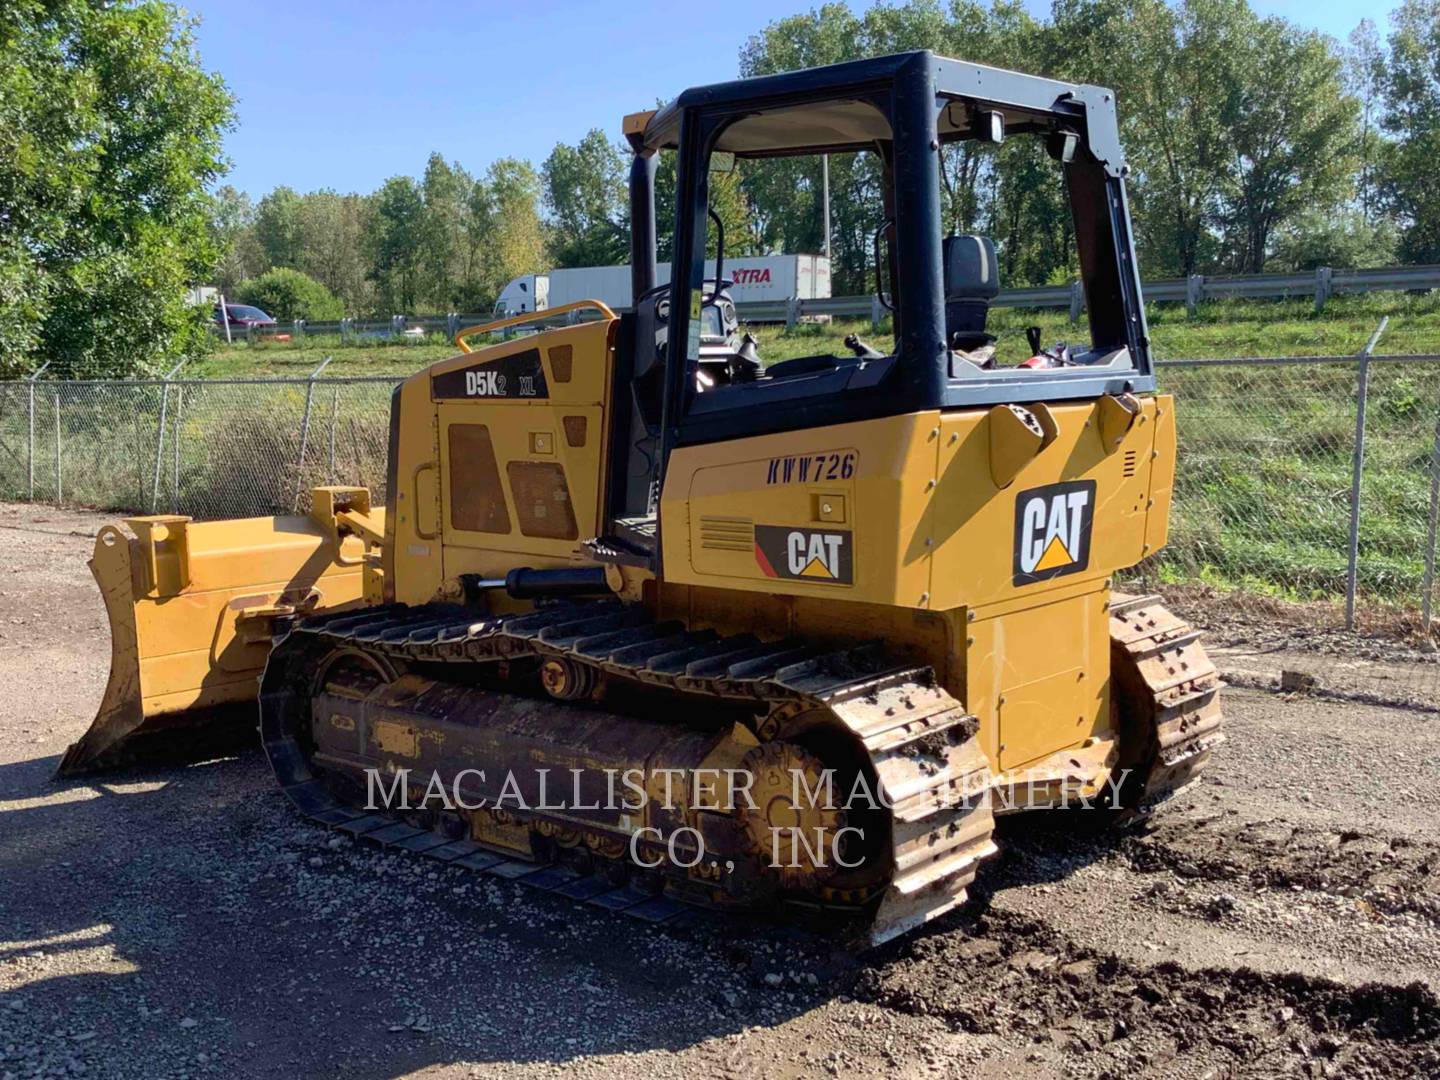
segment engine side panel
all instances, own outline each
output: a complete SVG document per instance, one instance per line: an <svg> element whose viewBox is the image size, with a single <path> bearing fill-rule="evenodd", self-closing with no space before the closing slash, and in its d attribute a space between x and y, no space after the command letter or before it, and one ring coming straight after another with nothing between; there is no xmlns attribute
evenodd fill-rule
<svg viewBox="0 0 1440 1080"><path fill-rule="evenodd" d="M1157 438L1157 408L1169 418L1170 400L1166 397L1141 399L1132 423L1118 431L1104 399L1048 409L1053 431L1016 471L1009 407L911 415L679 449L671 457L661 505L665 581L672 583L938 610L972 607L1088 581L1098 583L1156 550L1164 535L1162 520L1173 476L1173 424ZM1152 507L1152 488L1163 497Z"/></svg>
<svg viewBox="0 0 1440 1080"><path fill-rule="evenodd" d="M663 505L665 609L694 618L697 610L728 625L782 635L882 640L927 662L979 721L981 743L995 771L1020 785L1028 775L1091 792L1106 773L1117 735L1112 729L1108 613L1111 575L1139 561L1162 545L1174 468L1174 432L1169 397L1132 400L1133 417L1111 400L1056 407L1045 415L1049 433L1020 429L1009 407L925 414L681 450L672 458ZM937 621L939 632L924 632L924 619Z"/></svg>
<svg viewBox="0 0 1440 1080"><path fill-rule="evenodd" d="M930 553L924 542L931 529L932 482L936 471L939 413L929 412L678 449L670 457L661 504L664 580L672 583L923 608L928 604Z"/></svg>
<svg viewBox="0 0 1440 1080"><path fill-rule="evenodd" d="M516 566L545 567L590 562L580 544L600 532L609 451L609 406L613 373L615 320L600 320L525 336L442 361L406 381L401 392L401 418L395 448L394 539L387 549L395 599L413 604L456 594L459 574L499 577Z"/></svg>

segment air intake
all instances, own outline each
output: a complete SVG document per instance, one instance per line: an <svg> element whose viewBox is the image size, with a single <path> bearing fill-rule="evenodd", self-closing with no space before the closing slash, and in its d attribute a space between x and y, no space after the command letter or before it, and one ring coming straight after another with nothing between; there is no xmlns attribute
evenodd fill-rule
<svg viewBox="0 0 1440 1080"><path fill-rule="evenodd" d="M701 516L700 521L700 546L705 549L749 552L754 548L754 530L753 519L735 517Z"/></svg>

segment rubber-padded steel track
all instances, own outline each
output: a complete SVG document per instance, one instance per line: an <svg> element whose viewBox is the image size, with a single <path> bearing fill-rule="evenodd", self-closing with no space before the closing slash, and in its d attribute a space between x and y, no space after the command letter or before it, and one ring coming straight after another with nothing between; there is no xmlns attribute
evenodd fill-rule
<svg viewBox="0 0 1440 1080"><path fill-rule="evenodd" d="M1199 640L1201 633L1164 607L1158 596L1113 595L1111 607L1112 672L1122 708L1144 723L1149 742L1139 760L1143 775L1131 808L1144 813L1195 783L1214 749L1224 741L1219 692L1224 686Z"/></svg>
<svg viewBox="0 0 1440 1080"><path fill-rule="evenodd" d="M764 643L750 634L722 636L711 630L688 630L678 622L656 622L641 608L610 601L553 604L522 614L488 616L454 605L387 606L305 619L276 644L262 682L262 736L281 785L301 812L328 826L459 865L548 887L612 910L660 921L685 909L671 899L580 877L563 868L515 862L467 840L448 842L384 815L364 814L341 803L314 774L293 734L309 710L301 694L316 655L348 646L384 662L469 664L528 656L559 657L604 674L686 694L754 702L761 740L784 737L792 724L813 724L817 713L844 726L864 749L891 812L893 873L882 893L858 897L873 914L867 937L873 943L889 939L962 902L980 860L994 852L988 764L975 736L976 721L938 684L930 667L894 666L875 643L832 652L792 639ZM821 890L803 906L854 910L858 898L842 889Z"/></svg>
<svg viewBox="0 0 1440 1080"><path fill-rule="evenodd" d="M688 905L601 876L585 877L566 867L518 861L468 840L450 840L379 814L367 814L344 804L314 775L294 734L309 712L301 688L308 688L315 658L340 648L358 649L382 664L471 664L526 657L558 657L611 677L687 694L753 703L761 740L778 739L817 716L843 724L867 754L891 810L893 873L881 896L825 887L802 905L810 908L867 906L874 914L867 937L874 943L896 936L961 902L981 860L994 852L988 764L975 737L975 722L925 667L893 665L875 643L833 652L796 639L763 642L751 634L727 635L652 618L643 609L613 601L552 604L521 614L487 616L457 605L386 606L307 619L295 624L274 649L262 683L262 734L278 779L298 809L322 824L389 846L541 887L615 911L658 922L678 917ZM1110 612L1116 699L1145 740L1131 756L1140 769L1127 808L1143 813L1192 784L1223 736L1218 698L1221 681L1191 628L1152 597L1115 596Z"/></svg>

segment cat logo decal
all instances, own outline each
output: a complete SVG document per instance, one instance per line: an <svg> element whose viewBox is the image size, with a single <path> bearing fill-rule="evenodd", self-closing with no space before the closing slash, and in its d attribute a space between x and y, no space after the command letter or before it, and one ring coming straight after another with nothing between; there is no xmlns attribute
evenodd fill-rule
<svg viewBox="0 0 1440 1080"><path fill-rule="evenodd" d="M1095 481L1077 481L1044 486L1020 492L1016 498L1013 572L1015 585L1021 586L1085 570L1089 564L1096 486Z"/></svg>
<svg viewBox="0 0 1440 1080"><path fill-rule="evenodd" d="M778 526L756 525L755 530L754 551L757 564L766 576L830 584L848 585L853 583L852 533L848 530L824 530Z"/></svg>

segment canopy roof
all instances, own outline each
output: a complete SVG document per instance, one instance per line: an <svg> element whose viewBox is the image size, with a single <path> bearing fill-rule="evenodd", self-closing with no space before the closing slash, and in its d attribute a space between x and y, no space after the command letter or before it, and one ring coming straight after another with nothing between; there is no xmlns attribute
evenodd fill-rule
<svg viewBox="0 0 1440 1080"><path fill-rule="evenodd" d="M677 148L683 111L694 107L741 114L725 127L713 149L751 156L862 150L891 137L889 120L877 106L891 82L911 64L927 65L938 97L953 99L939 114L939 134L944 141L974 137L976 111L997 111L1003 115L1007 131L1038 131L1061 125L1076 132L1107 170L1118 174L1123 165L1116 126L1113 94L1104 88L1064 82L935 56L925 50L692 88L658 111L627 116L624 132L637 152Z"/></svg>

